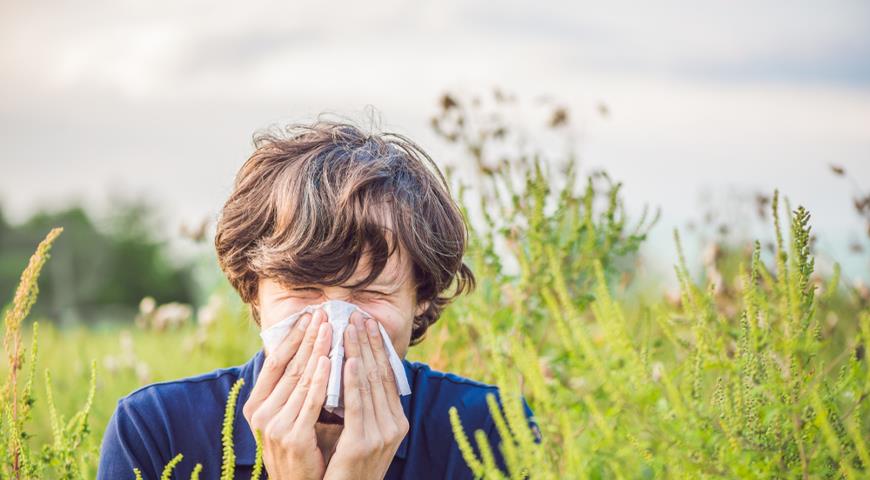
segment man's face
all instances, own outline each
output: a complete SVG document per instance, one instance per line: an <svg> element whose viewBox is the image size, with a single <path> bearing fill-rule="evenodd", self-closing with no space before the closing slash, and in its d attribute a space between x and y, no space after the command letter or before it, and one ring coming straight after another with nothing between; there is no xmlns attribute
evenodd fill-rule
<svg viewBox="0 0 870 480"><path fill-rule="evenodd" d="M344 285L352 285L365 278L369 271L369 255L363 256L354 274L343 286L326 286L314 284L283 285L271 278L261 278L259 282L258 303L262 329L266 329L308 305L319 303L329 300L341 300L353 303L373 316L375 320L381 323L389 335L395 349L400 358L405 358L409 347L414 317L422 313L427 306L425 302L417 304L411 264L400 248L388 259L384 269L374 282L368 285L354 289L348 288ZM360 316L359 312L354 312L353 316Z"/></svg>

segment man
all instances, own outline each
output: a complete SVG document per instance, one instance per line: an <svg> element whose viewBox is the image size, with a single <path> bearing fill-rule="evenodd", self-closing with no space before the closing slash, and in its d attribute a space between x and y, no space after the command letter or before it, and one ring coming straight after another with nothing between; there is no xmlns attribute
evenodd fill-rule
<svg viewBox="0 0 870 480"><path fill-rule="evenodd" d="M344 334L346 357L343 369L344 417L323 410L330 369L328 359L332 331L321 308L300 318L275 350L266 355L261 349L247 364L194 377L146 386L120 400L103 439L99 479L132 478L135 467L147 478L158 478L165 464L178 453L185 454L176 471L184 479L196 463L202 463L204 478L218 478L221 466L220 430L229 388L240 378L246 380L238 398L234 430L236 478L250 478L255 456L254 430L262 433L264 465L270 479L472 478L454 438L447 410L455 405L468 433L483 428L495 449L499 466L505 468L497 447L500 439L485 400L487 393L498 393L496 387L448 373L433 371L426 364L404 360L410 346L419 343L451 299L474 288L474 275L462 261L467 235L464 221L440 172L425 152L408 139L395 134L369 135L352 125L321 121L309 126L292 126L283 135L265 134L255 138L255 151L242 167L218 221L215 244L221 268L247 305L260 329L266 329L307 306L333 299L354 303L374 318L365 320L355 312ZM384 328L403 365L413 393L400 397L377 323ZM527 417L533 413L523 401Z"/></svg>

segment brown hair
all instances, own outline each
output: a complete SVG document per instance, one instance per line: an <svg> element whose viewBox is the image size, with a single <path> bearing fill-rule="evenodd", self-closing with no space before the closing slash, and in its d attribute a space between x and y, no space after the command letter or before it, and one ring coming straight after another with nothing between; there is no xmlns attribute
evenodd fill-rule
<svg viewBox="0 0 870 480"><path fill-rule="evenodd" d="M466 224L442 174L429 156L409 138L393 133L367 134L351 124L320 120L311 125L290 125L284 134L270 132L254 135L255 150L237 174L233 191L224 206L217 224L215 245L220 266L259 324L259 314L255 307L259 278L274 278L280 282L294 284L340 285L352 276L364 253L370 253L370 271L366 278L351 287L356 288L373 282L384 268L388 258L399 245L411 260L417 302L429 301L428 309L414 319L410 345L420 343L430 325L437 321L444 307L459 294L473 290L475 279L470 269L462 260L467 241ZM455 289L448 291L455 279Z"/></svg>

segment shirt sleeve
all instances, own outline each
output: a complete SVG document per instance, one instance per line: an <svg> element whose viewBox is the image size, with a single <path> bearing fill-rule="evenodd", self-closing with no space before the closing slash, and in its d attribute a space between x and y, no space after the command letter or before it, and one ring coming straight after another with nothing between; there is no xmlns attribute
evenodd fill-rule
<svg viewBox="0 0 870 480"><path fill-rule="evenodd" d="M135 479L134 468L138 468L141 473L143 479L157 479L162 471L162 467L165 462L159 452L159 448L153 433L149 429L147 423L143 421L143 415L135 409L128 397L119 402L107 426L102 442L97 476L97 480L108 480Z"/></svg>

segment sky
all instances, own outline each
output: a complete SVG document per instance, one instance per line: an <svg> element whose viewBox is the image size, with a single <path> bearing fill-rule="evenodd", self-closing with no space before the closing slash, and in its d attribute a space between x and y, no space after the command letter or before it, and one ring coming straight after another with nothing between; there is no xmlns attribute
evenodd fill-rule
<svg viewBox="0 0 870 480"><path fill-rule="evenodd" d="M14 222L36 210L80 201L96 210L105 208L114 194L147 195L165 209L169 226L214 218L231 190L234 173L252 151L251 136L257 130L288 122L309 120L324 111L361 119L374 106L383 128L414 137L437 158L447 153L428 127L439 97L446 90L472 95L500 87L522 98L549 97L570 108L583 170L603 169L622 182L630 212L638 213L644 204L662 208L662 220L653 232L649 248L662 249L673 259L671 230L701 216L706 197L726 205L757 192L779 191L811 210L820 247L844 263L849 275L870 277L867 257L848 254L849 243L868 240L851 208L851 196L870 189L870 3L859 1L586 2L582 1L516 2L371 0L364 2L138 2L127 0L81 2L20 2L0 0L0 204ZM831 175L830 164L844 167L857 184ZM728 210L729 219L740 223L743 210ZM609 108L606 117L596 113L603 102Z"/></svg>

